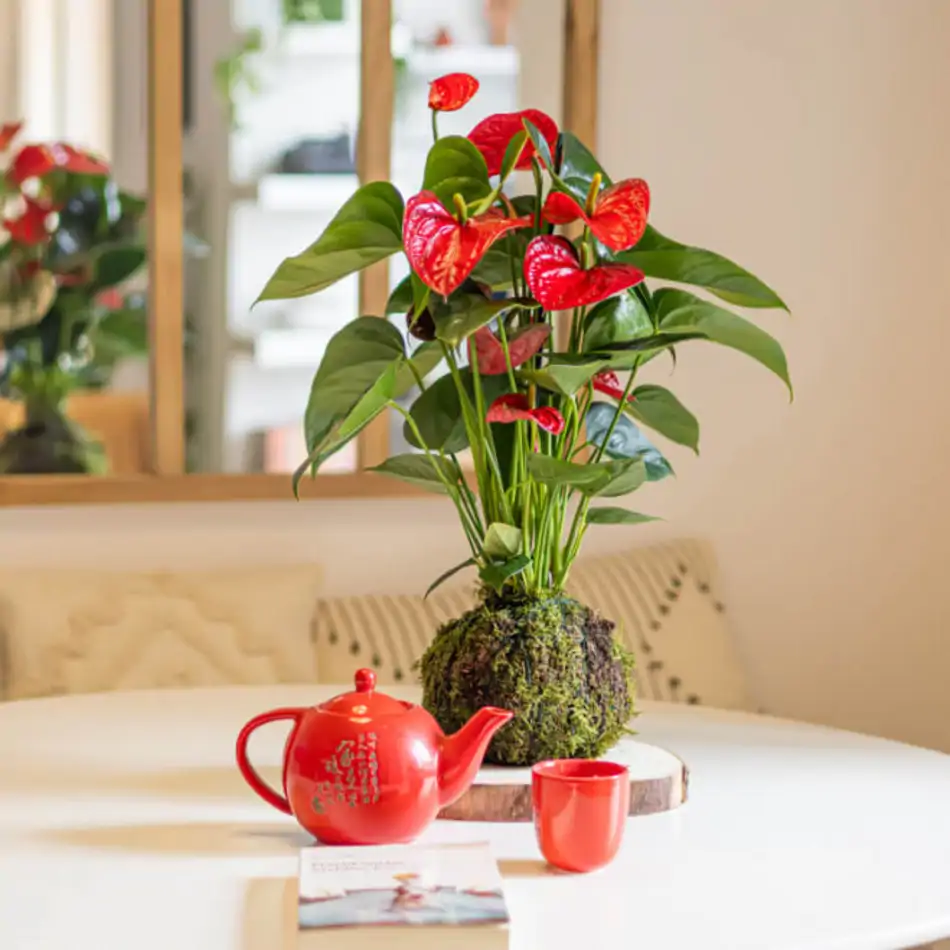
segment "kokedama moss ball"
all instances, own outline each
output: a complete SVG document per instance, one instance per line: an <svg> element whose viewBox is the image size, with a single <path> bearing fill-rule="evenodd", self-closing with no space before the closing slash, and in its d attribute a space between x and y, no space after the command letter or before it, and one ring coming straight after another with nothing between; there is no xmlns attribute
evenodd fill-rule
<svg viewBox="0 0 950 950"><path fill-rule="evenodd" d="M622 736L634 712L632 672L634 660L613 635L615 624L577 601L562 594L543 598L491 593L476 607L442 627L420 661L423 687L423 704L447 733L457 731L481 706L492 705L512 710L516 716L495 735L485 761L505 765L530 765L547 758L584 758L601 756Z"/></svg>

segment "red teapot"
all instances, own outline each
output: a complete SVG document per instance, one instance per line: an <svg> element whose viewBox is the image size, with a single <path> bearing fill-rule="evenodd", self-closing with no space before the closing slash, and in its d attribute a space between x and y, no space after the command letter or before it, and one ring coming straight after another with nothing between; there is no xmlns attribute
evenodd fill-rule
<svg viewBox="0 0 950 950"><path fill-rule="evenodd" d="M457 733L446 737L436 721L424 708L375 691L376 674L363 668L355 674L355 690L313 707L275 709L252 718L242 729L236 743L237 764L246 781L267 803L294 817L303 828L321 842L334 845L374 845L411 841L435 818L439 810L457 800L472 783L493 735L514 716L513 712L493 707L482 707ZM265 723L287 719L294 723L283 752L283 795L264 782L247 758L247 743L252 732Z"/></svg>

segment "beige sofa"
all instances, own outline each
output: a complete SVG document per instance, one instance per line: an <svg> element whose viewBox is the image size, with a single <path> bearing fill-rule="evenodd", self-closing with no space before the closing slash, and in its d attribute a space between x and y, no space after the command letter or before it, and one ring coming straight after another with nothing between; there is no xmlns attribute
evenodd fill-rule
<svg viewBox="0 0 950 950"><path fill-rule="evenodd" d="M123 572L48 569L0 570L0 699L125 689L304 682L347 683L360 666L374 666L381 684L412 681L413 665L441 623L465 610L474 601L470 582L439 589L427 601L417 594L336 597L321 588L319 564L252 569L174 572ZM682 540L579 561L572 572L569 592L618 622L618 632L636 655L639 693L642 697L733 708L754 708L718 590L716 565L709 547L695 540Z"/></svg>

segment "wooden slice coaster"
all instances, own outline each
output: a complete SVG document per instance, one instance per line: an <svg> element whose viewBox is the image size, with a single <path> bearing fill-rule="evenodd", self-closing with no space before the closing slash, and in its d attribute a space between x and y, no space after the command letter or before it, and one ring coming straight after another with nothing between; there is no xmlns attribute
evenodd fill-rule
<svg viewBox="0 0 950 950"><path fill-rule="evenodd" d="M627 765L630 771L631 793L629 814L634 817L675 809L687 800L688 784L688 770L684 762L666 750L638 740L624 739L602 758ZM524 822L532 820L531 788L531 769L496 766L485 766L479 772L474 783L457 802L441 810L438 817L442 819L467 821Z"/></svg>

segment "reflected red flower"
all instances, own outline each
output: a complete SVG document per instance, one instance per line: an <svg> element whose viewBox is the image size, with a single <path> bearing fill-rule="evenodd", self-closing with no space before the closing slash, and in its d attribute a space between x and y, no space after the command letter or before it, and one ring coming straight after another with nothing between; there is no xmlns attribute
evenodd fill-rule
<svg viewBox="0 0 950 950"><path fill-rule="evenodd" d="M618 376L612 371L608 371L597 374L592 380L593 388L597 391L619 401L623 396L625 387L620 384ZM627 402L632 402L635 398L632 393L628 395Z"/></svg>
<svg viewBox="0 0 950 950"><path fill-rule="evenodd" d="M614 251L626 250L639 242L646 228L650 202L650 194L648 184L641 179L626 179L592 195L589 209L585 209L572 197L562 192L550 192L541 211L545 219L552 224L567 224L579 219L584 221L598 240Z"/></svg>
<svg viewBox="0 0 950 950"><path fill-rule="evenodd" d="M15 123L7 123L0 126L0 152L6 151L9 147L22 128L23 122L17 122Z"/></svg>
<svg viewBox="0 0 950 950"><path fill-rule="evenodd" d="M499 375L507 372L508 367L503 347L500 341L487 326L479 329L472 337L479 373L483 375ZM508 348L512 367L516 368L522 365L539 351L550 334L552 328L547 324L532 324L514 332L508 339Z"/></svg>
<svg viewBox="0 0 950 950"><path fill-rule="evenodd" d="M554 311L586 306L607 298L641 282L644 278L643 272L630 265L615 263L602 264L586 270L582 268L573 244L564 237L543 235L534 238L527 247L524 262L525 279L533 295L545 310Z"/></svg>
<svg viewBox="0 0 950 950"><path fill-rule="evenodd" d="M48 239L49 235L46 225L47 218L51 210L45 205L25 197L26 206L25 210L19 217L3 221L3 226L9 233L12 241L25 245L33 245L42 243Z"/></svg>
<svg viewBox="0 0 950 950"><path fill-rule="evenodd" d="M109 174L109 165L92 154L78 150L64 143L53 143L46 145L28 145L21 149L14 158L7 172L7 177L13 184L18 185L32 177L42 178L53 171L60 169L77 174L103 176Z"/></svg>
<svg viewBox="0 0 950 950"><path fill-rule="evenodd" d="M493 114L480 122L469 133L468 138L478 149L486 160L489 175L499 175L507 146L512 138L519 132L524 131L524 119L530 121L538 130L547 142L552 154L555 149L559 132L556 122L546 114L536 109L526 109L518 112ZM536 154L536 149L529 139L523 150L514 168L521 170L530 169L532 159Z"/></svg>
<svg viewBox="0 0 950 950"><path fill-rule="evenodd" d="M461 108L471 100L479 89L479 81L474 77L466 73L451 73L434 80L430 85L428 104L430 109L444 112L455 111Z"/></svg>
<svg viewBox="0 0 950 950"><path fill-rule="evenodd" d="M557 436L564 430L564 419L559 410L551 407L540 407L532 409L525 395L514 393L498 397L490 406L486 414L486 420L491 423L512 423L518 421L533 421L542 429Z"/></svg>
<svg viewBox="0 0 950 950"><path fill-rule="evenodd" d="M508 218L502 209L490 209L481 215L469 217L464 223L456 219L442 204L433 192L423 191L409 199L406 205L403 223L403 241L406 254L414 271L427 286L444 296L451 294L469 275L491 245L508 231L532 225L531 217Z"/></svg>

